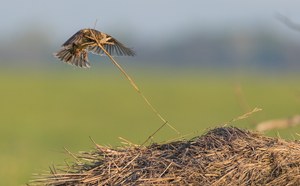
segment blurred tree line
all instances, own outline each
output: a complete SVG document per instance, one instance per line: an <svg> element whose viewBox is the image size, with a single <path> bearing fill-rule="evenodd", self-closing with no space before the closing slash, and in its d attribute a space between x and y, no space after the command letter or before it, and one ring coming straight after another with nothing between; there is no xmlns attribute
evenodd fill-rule
<svg viewBox="0 0 300 186"><path fill-rule="evenodd" d="M165 40L157 43L153 42L149 43L146 41L134 41L134 37L132 37L129 46L133 46L137 53L137 57L128 59L138 61L138 64L157 65L184 66L194 66L228 68L241 68L245 67L285 69L291 69L300 68L300 43L291 39L288 39L282 34L277 33L270 29L262 28L258 28L250 30L218 31L211 32L199 31L192 31L184 33L179 33L178 35L172 34ZM58 41L52 38L50 33L43 30L30 29L23 32L19 32L12 37L4 38L0 45L0 66L34 66L45 67L55 60L52 55L61 45ZM120 41L126 37L121 35ZM138 43L135 47L134 43Z"/></svg>

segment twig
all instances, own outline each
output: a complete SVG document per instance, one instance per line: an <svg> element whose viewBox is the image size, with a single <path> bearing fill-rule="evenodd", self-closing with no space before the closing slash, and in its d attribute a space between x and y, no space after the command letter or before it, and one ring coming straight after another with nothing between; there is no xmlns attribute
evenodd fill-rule
<svg viewBox="0 0 300 186"><path fill-rule="evenodd" d="M234 90L237 101L239 105L243 112L247 112L251 111L250 108L250 107L246 99L241 86L240 83L237 83ZM252 125L253 125L257 124L256 120L252 118L249 119L249 120Z"/></svg>
<svg viewBox="0 0 300 186"><path fill-rule="evenodd" d="M122 137L120 137L118 138L124 142L122 142L120 143L126 144L130 146L132 146L136 147L140 145L135 144L132 142Z"/></svg>
<svg viewBox="0 0 300 186"><path fill-rule="evenodd" d="M252 114L263 110L260 108L255 107L252 111L246 113L233 119L226 123L232 123L239 120L245 119L252 115Z"/></svg>
<svg viewBox="0 0 300 186"><path fill-rule="evenodd" d="M172 161L160 175L159 178L161 178L170 167L172 165Z"/></svg>
<svg viewBox="0 0 300 186"><path fill-rule="evenodd" d="M168 123L166 122L162 125L148 137L141 145L141 146L145 146L143 145L145 144L157 133Z"/></svg>
<svg viewBox="0 0 300 186"><path fill-rule="evenodd" d="M81 162L77 157L66 148L64 146L64 150L70 155L78 162Z"/></svg>

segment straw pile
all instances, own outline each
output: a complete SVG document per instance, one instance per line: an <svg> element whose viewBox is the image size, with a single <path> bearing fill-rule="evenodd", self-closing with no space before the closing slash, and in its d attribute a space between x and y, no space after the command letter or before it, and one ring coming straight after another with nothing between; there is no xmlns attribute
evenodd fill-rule
<svg viewBox="0 0 300 186"><path fill-rule="evenodd" d="M221 127L209 131L203 136L194 138L188 141L177 141L165 144L153 144L147 147L130 146L113 149L96 145L96 149L90 152L85 152L75 155L76 161L72 165L63 167L59 170L51 168L51 173L47 175L39 175L30 185L51 185L55 186L84 185L186 185L295 185L300 185L300 142L288 142L281 139L266 137L258 134L232 127Z"/></svg>

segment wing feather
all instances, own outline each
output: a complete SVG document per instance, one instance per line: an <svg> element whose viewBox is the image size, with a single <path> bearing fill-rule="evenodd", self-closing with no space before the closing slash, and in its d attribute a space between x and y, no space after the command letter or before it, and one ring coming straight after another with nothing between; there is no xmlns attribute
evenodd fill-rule
<svg viewBox="0 0 300 186"><path fill-rule="evenodd" d="M90 66L89 62L88 61L87 55L87 51L83 50L79 55L73 55L70 48L64 48L62 49L53 55L56 57L60 60L66 63L81 67L85 68L89 68Z"/></svg>
<svg viewBox="0 0 300 186"><path fill-rule="evenodd" d="M77 32L73 35L65 42L62 44L62 48L58 52L54 54L58 59L69 64L85 68L90 66L88 59L87 53L90 52L100 55L106 55L102 48L98 46L98 41L108 53L113 56L134 56L135 52L131 49L126 47L121 43L117 40L109 35L93 29L82 29ZM96 37L94 40L93 36Z"/></svg>
<svg viewBox="0 0 300 186"><path fill-rule="evenodd" d="M110 36L108 36L112 38L109 41L110 43L114 43L112 44L104 44L103 46L104 48L110 55L115 56L134 56L135 54L135 52L131 49L126 47L121 43L115 39ZM100 47L96 45L97 46L89 47L88 46L87 50L95 54L102 55L104 55L105 54Z"/></svg>
<svg viewBox="0 0 300 186"><path fill-rule="evenodd" d="M82 40L84 35L84 29L80 30L77 32L72 36L64 43L63 44L62 46L66 46L70 45L74 43L81 43Z"/></svg>

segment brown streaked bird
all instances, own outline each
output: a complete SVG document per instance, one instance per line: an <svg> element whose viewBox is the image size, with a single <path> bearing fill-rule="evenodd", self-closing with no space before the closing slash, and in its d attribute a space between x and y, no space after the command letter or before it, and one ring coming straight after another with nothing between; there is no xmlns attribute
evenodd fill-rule
<svg viewBox="0 0 300 186"><path fill-rule="evenodd" d="M105 53L98 45L98 43L102 45L105 50L111 55L120 56L134 56L135 54L133 50L124 46L124 45L117 40L111 36L102 32L98 31L94 29L84 29L80 30L72 36L62 45L62 49L58 51L58 52L54 54L57 58L66 63L85 68L91 67L88 60L88 52L91 52L95 54L101 55L105 55Z"/></svg>

